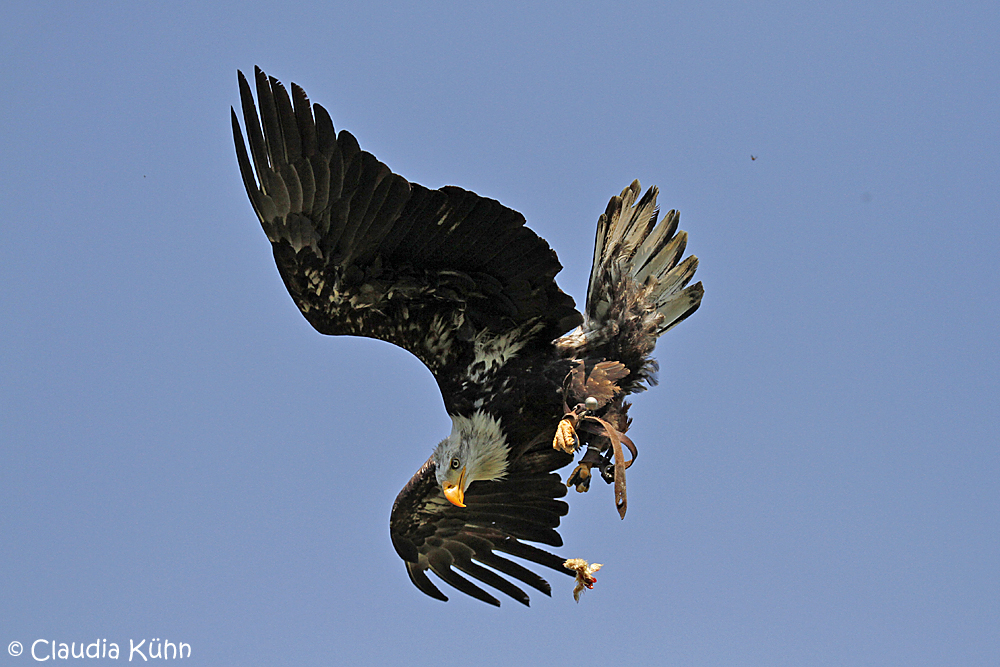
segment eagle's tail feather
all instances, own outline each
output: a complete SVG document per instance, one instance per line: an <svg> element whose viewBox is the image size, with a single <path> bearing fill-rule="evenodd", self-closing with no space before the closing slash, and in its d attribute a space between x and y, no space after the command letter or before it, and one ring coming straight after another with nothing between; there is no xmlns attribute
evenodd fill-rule
<svg viewBox="0 0 1000 667"><path fill-rule="evenodd" d="M689 286L699 261L692 255L681 261L687 242L687 232L677 230L679 214L671 209L658 224L659 210L656 205L658 190L654 185L640 197L641 187L637 180L610 201L605 213L598 220L593 264L588 287L585 322L582 326L559 339L557 345L568 357L595 356L621 361L631 370L627 391L641 390L641 381L654 382L655 362L649 357L658 336L688 317L699 308L703 292L701 282Z"/></svg>

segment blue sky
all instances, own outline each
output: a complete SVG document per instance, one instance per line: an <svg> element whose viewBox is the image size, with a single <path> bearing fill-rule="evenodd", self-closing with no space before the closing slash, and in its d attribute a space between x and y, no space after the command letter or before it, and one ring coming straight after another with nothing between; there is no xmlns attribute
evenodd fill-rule
<svg viewBox="0 0 1000 667"><path fill-rule="evenodd" d="M35 3L8 8L0 34L4 81L0 95L0 217L0 666L34 662L2 649L10 643L166 640L190 643L195 664L609 665L995 665L1000 659L1000 506L998 298L1000 139L999 11L995 3L584 3L495 7L466 3ZM561 287L583 301L595 222L609 199L635 178L660 187L660 206L679 209L707 291L701 311L660 340L661 385L635 399L632 432L642 457L629 473L629 514L620 522L607 486L571 498L560 553L605 563L598 586L575 605L569 578L554 579L554 596L495 609L456 594L444 605L413 589L387 537L390 502L451 426L429 373L408 354L378 341L320 337L299 315L282 285L239 178L229 126L229 106L239 102L235 71L258 65L286 83L294 80L395 172L430 187L459 184L519 210L562 260Z"/></svg>

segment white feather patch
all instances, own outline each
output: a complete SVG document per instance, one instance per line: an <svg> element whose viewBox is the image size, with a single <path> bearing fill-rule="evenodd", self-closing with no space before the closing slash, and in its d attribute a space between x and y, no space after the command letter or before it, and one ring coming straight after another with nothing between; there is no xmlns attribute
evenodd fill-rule
<svg viewBox="0 0 1000 667"><path fill-rule="evenodd" d="M531 336L541 329L541 325L536 325L526 332L523 327L518 327L498 335L494 335L485 330L478 333L473 341L474 351L474 356L466 376L471 382L479 383L489 376L494 374L516 355L524 346Z"/></svg>
<svg viewBox="0 0 1000 667"><path fill-rule="evenodd" d="M434 457L439 482L447 473L452 458L458 458L465 470L467 482L478 481L489 481L501 479L507 474L507 457L509 449L499 421L484 411L477 410L468 417L457 415L452 416L453 424L452 433L436 447Z"/></svg>

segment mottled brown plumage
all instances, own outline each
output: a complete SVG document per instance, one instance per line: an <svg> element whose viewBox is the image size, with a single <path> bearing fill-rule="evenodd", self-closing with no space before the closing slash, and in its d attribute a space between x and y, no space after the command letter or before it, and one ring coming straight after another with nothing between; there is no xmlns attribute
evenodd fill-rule
<svg viewBox="0 0 1000 667"><path fill-rule="evenodd" d="M395 499L390 520L390 537L415 586L433 598L447 599L425 573L429 570L456 589L494 605L500 602L467 576L528 605L528 596L505 576L549 595L549 583L504 555L512 555L566 574L562 559L529 543L560 547L559 522L568 510L566 488L556 471L573 461L571 455L552 448L553 435L571 397L563 388L570 371L582 362L591 373L600 404L591 414L628 426L622 397L651 381L655 364L649 356L658 335L699 307L701 284L685 287L694 270L694 259L676 266L686 237L675 233L677 214L668 214L667 224L656 225L655 187L638 201L638 181L614 198L601 218L585 318L554 282L561 264L546 242L525 226L523 216L497 202L453 186L432 190L405 180L364 150L348 131L336 132L328 113L293 83L291 92L256 68L256 96L241 72L238 77L246 142L234 109L232 125L241 175L249 197L272 248L278 271L296 305L317 331L330 335L355 335L383 339L412 352L433 372L454 429ZM444 496L442 484L461 471L455 500Z"/></svg>

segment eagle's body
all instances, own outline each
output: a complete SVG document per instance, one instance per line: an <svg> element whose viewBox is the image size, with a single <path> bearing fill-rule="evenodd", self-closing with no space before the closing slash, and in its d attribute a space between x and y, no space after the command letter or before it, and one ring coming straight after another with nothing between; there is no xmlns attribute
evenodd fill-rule
<svg viewBox="0 0 1000 667"><path fill-rule="evenodd" d="M322 334L374 337L401 346L420 358L435 376L454 428L395 499L390 520L391 540L417 587L430 596L447 600L426 575L427 568L460 591L496 605L499 601L456 571L466 574L526 604L529 597L500 573L549 594L549 584L526 568L496 553L507 553L570 574L559 557L524 542L561 546L558 523L567 512L566 487L555 471L573 461L573 455L553 446L553 436L569 411L584 415L585 383L568 381L574 372L582 378L602 361L618 362L619 373L597 408L585 413L625 431L627 406L622 399L652 380L655 364L649 356L659 335L698 309L702 292L700 283L688 286L697 262L692 256L679 263L687 235L675 231L678 217L673 211L657 226L656 188L641 196L637 181L613 199L600 220L585 316L553 281L561 267L552 249L524 225L524 217L494 201L452 186L431 190L404 180L363 150L346 130L336 134L328 114L293 83L291 100L281 84L256 69L259 121L250 87L240 73L242 109L250 146L248 154L235 112L232 119L240 168L248 194L272 246L279 273L303 316ZM599 449L604 436L582 433L579 441Z"/></svg>

